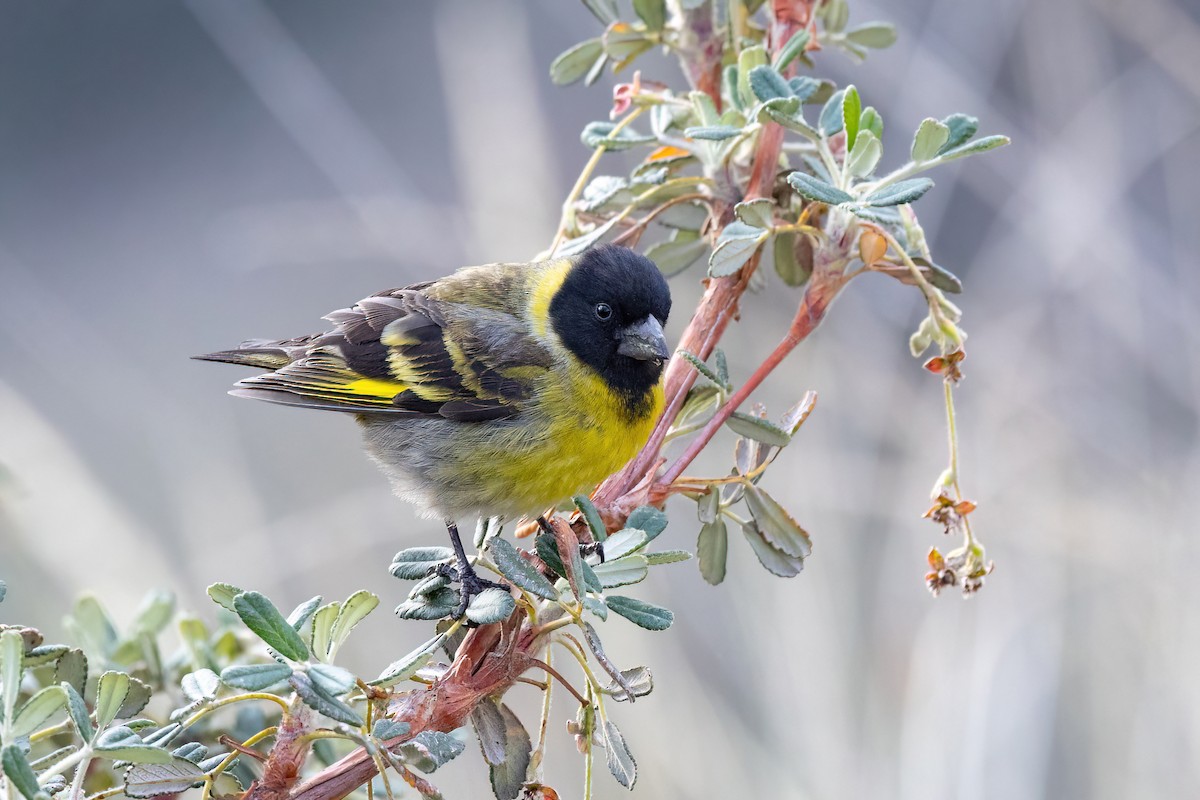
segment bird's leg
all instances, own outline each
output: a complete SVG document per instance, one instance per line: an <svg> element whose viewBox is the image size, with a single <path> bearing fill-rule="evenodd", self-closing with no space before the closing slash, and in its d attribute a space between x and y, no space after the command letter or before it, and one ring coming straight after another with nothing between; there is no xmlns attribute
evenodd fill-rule
<svg viewBox="0 0 1200 800"><path fill-rule="evenodd" d="M500 583L480 578L466 555L456 523L452 520L446 519L446 526L456 558L456 567L450 568L446 565L438 565L447 569L438 569L437 574L460 582L460 604L454 615L455 619L461 618L465 613L471 599L488 588L506 588Z"/></svg>
<svg viewBox="0 0 1200 800"><path fill-rule="evenodd" d="M604 564L605 558L602 542L587 542L579 544L579 550L581 557L585 557L595 554L599 556L600 562ZM544 516L540 516L536 519L540 529L551 536L554 536L553 528Z"/></svg>

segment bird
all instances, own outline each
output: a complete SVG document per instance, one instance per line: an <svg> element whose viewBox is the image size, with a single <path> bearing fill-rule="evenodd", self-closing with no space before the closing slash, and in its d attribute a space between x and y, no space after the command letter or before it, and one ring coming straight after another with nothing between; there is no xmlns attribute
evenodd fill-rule
<svg viewBox="0 0 1200 800"><path fill-rule="evenodd" d="M378 293L325 316L333 330L290 339L246 341L234 349L198 355L195 359L229 363L265 370L235 383L230 395L284 405L340 412L356 418L366 450L388 478L396 495L416 505L421 516L444 520L457 566L442 563L437 572L460 584L457 617L462 617L472 597L496 583L479 578L463 547L456 524L465 517L513 519L535 515L545 528L545 510L592 487L630 460L647 440L663 409L662 373L670 353L663 330L672 306L668 284L653 261L629 248L608 243L572 256L525 263L499 263L462 268L443 278Z"/></svg>

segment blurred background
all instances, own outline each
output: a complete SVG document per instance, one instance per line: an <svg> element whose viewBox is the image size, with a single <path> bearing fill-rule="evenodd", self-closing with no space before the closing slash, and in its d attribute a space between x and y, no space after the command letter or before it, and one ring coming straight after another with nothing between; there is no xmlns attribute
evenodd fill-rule
<svg viewBox="0 0 1200 800"><path fill-rule="evenodd" d="M922 581L928 547L956 547L919 516L946 457L941 387L907 352L907 337L925 311L918 292L878 276L854 282L820 330L770 380L757 397L777 412L815 388L819 407L766 481L811 532L816 552L795 580L768 577L739 536L731 542L730 579L713 589L689 563L665 569L636 593L677 610L676 626L656 635L610 621L604 637L618 663L651 666L659 688L617 717L641 766L635 797L1119 798L1200 796L1200 561L1192 507L1200 493L1200 279L1195 191L1200 178L1200 10L1160 0L984 3L938 0L901 3L852 2L851 24L881 17L899 25L900 41L859 67L837 51L819 55L817 73L854 84L886 117L884 166L898 164L920 119L962 111L981 117L981 133L1009 133L1012 146L941 169L919 209L937 259L963 278L968 377L958 393L964 491L981 505L972 519L997 568L977 598L930 597ZM371 674L427 637L427 627L386 613L408 590L385 572L394 551L445 535L397 500L363 455L348 419L234 400L223 393L242 372L186 358L257 336L289 336L321 329L320 315L381 289L439 276L462 264L526 258L548 246L562 201L588 155L577 132L609 110L611 75L591 89L552 87L546 73L553 56L600 29L581 4L560 1L423 3L232 0L8 3L0 3L0 570L10 586L0 619L42 626L53 639L77 594L92 590L124 622L150 587L171 588L182 606L213 617L203 587L217 579L261 590L287 608L318 592L332 599L368 587L384 602L351 642L350 665ZM797 295L774 289L747 300L745 318L725 337L736 379L746 377L791 315ZM577 796L581 762L556 717L547 776L564 797ZM486 795L486 773L474 749L436 778L449 799ZM671 505L670 547L693 547L696 528L691 503ZM699 291L696 268L676 279L676 335ZM719 439L702 466L713 474L727 469L731 440ZM672 62L649 59L644 75L682 83ZM519 710L534 725L534 690L517 688ZM625 796L605 775L598 796Z"/></svg>

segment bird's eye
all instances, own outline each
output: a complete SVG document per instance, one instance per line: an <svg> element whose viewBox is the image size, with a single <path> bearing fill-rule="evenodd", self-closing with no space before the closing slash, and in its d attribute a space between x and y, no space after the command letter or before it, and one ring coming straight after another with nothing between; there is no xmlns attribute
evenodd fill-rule
<svg viewBox="0 0 1200 800"><path fill-rule="evenodd" d="M611 307L606 303L598 303L595 307L594 311L597 318L602 321L608 321L612 316L613 312Z"/></svg>

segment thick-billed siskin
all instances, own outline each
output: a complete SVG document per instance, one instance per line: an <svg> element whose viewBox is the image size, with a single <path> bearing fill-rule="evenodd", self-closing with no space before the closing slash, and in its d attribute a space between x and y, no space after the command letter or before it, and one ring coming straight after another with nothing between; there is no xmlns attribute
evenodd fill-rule
<svg viewBox="0 0 1200 800"><path fill-rule="evenodd" d="M367 450L389 477L398 495L416 504L427 515L445 518L458 558L465 600L481 586L463 555L453 521L462 516L516 517L537 514L577 492L589 489L632 457L644 443L662 409L661 373L669 352L662 332L672 303L667 285L654 263L626 248L602 245L573 258L521 264L496 264L466 268L439 280L380 293L327 316L335 330L294 339L247 341L236 349L196 357L267 369L265 373L238 382L230 394L283 404L346 412L358 417Z"/></svg>

